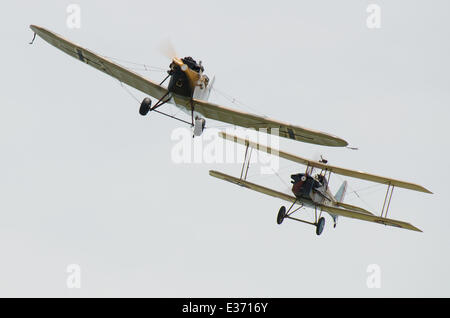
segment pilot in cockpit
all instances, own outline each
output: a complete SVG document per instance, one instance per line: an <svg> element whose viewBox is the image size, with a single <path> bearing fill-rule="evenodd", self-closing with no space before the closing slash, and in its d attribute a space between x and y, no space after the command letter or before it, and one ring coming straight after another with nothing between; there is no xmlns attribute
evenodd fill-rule
<svg viewBox="0 0 450 318"><path fill-rule="evenodd" d="M325 179L323 175L319 174L317 174L314 179L313 188L316 189L317 189L323 186L324 184Z"/></svg>
<svg viewBox="0 0 450 318"><path fill-rule="evenodd" d="M324 183L324 176L320 174L319 174L317 175L316 176L317 180L322 184Z"/></svg>

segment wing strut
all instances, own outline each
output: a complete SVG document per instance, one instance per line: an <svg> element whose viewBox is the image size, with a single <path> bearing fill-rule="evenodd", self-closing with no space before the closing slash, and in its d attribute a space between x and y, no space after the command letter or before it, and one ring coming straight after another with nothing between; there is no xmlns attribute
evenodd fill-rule
<svg viewBox="0 0 450 318"><path fill-rule="evenodd" d="M249 144L247 142L246 146L246 150L245 153L244 160L241 171L240 179L242 180L243 175L244 177L243 181L244 180L246 180L249 168L251 158L253 147L250 147L250 152L248 152L249 148ZM245 170L245 174L244 176L244 171L245 165L247 166Z"/></svg>
<svg viewBox="0 0 450 318"><path fill-rule="evenodd" d="M153 111L170 101L171 97L171 93L169 92L167 92L161 97L153 107L151 107L149 111ZM166 98L167 97L169 98Z"/></svg>
<svg viewBox="0 0 450 318"><path fill-rule="evenodd" d="M389 209L390 204L394 188L394 185L392 185L389 182L383 206L381 213L381 216L382 218L384 213L384 218L387 218L387 214ZM386 206L386 202L388 202L387 206ZM388 198L389 196L389 200ZM386 209L384 208L386 207Z"/></svg>

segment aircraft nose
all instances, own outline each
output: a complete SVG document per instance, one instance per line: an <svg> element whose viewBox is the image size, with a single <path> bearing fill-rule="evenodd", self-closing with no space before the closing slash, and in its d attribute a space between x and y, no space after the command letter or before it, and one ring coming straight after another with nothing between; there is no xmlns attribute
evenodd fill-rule
<svg viewBox="0 0 450 318"><path fill-rule="evenodd" d="M177 58L173 58L173 63L177 65L181 68L182 71L186 71L188 68L188 67L181 59Z"/></svg>

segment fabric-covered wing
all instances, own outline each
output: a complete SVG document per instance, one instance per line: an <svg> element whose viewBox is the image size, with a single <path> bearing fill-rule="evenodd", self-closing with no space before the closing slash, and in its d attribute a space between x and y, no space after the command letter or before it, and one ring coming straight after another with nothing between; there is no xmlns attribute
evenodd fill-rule
<svg viewBox="0 0 450 318"><path fill-rule="evenodd" d="M320 208L324 211L328 212L332 214L339 215L345 217L357 219L371 222L386 225L415 231L422 232L421 230L414 226L409 223L397 220L387 218L383 218L375 215L370 215L363 213L356 212L344 209L322 205L319 205L318 208Z"/></svg>
<svg viewBox="0 0 450 318"><path fill-rule="evenodd" d="M316 161L304 158L263 145L255 142L222 132L218 133L222 138L245 145L249 145L251 147L267 153L272 154L291 161L299 163L304 165L326 170L338 174L383 184L389 184L393 186L404 188L426 193L433 193L422 186L412 183L390 178L380 176L372 174L339 167L326 164Z"/></svg>
<svg viewBox="0 0 450 318"><path fill-rule="evenodd" d="M38 35L47 42L64 52L73 57L109 75L128 85L129 85L157 99L161 98L165 94L167 93L167 89L150 80L143 77L113 62L106 58L99 55L76 44L71 42L64 38L44 28L33 25L29 27Z"/></svg>
<svg viewBox="0 0 450 318"><path fill-rule="evenodd" d="M205 101L194 99L194 110L204 116L204 117L242 127L257 129L267 129L267 133L278 135L282 137L303 142L326 146L340 147L344 147L348 145L346 141L338 137L322 132L293 125L265 117L252 114L233 109ZM191 111L190 100L174 95L174 99L177 105L182 106Z"/></svg>
<svg viewBox="0 0 450 318"><path fill-rule="evenodd" d="M238 178L216 171L210 169L209 174L214 177L230 182L240 186L248 188L261 193L287 201L292 203L296 201L296 198L290 195L270 189Z"/></svg>
<svg viewBox="0 0 450 318"><path fill-rule="evenodd" d="M348 145L346 141L337 137L321 132L292 125L260 116L254 115L229 108L217 105L204 101L194 99L194 110L199 113L208 118L243 127L256 129L265 128L268 133L278 134L283 137L304 142L327 146L333 146L340 147ZM150 80L119 65L106 58L80 46L64 38L59 35L39 26L31 25L30 28L43 39L52 45L71 56L113 77L124 83L133 87L157 99L159 99L167 93L167 89ZM173 94L173 98L177 105L184 107L188 110L191 110L191 102L189 98Z"/></svg>
<svg viewBox="0 0 450 318"><path fill-rule="evenodd" d="M343 209L359 212L365 214L371 215L375 215L367 210L360 207L348 204L341 202L337 202L335 203L338 207L345 208Z"/></svg>
<svg viewBox="0 0 450 318"><path fill-rule="evenodd" d="M321 205L317 205L317 207L327 212L332 214L350 218L362 220L375 223L397 227L410 230L422 232L421 230L406 222L385 218L376 216L367 211L365 212L358 212L356 209L352 210L336 207ZM293 196L258 185L220 172L212 170L208 173L212 176L244 187L267 195L285 200L293 203L296 199Z"/></svg>

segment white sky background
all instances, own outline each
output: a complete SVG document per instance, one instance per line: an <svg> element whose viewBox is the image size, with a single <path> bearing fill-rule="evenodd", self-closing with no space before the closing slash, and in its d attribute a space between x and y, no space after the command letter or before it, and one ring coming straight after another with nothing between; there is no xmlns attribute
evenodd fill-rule
<svg viewBox="0 0 450 318"><path fill-rule="evenodd" d="M387 297L394 296L450 296L449 217L447 198L449 191L449 142L450 26L448 1L329 1L134 1L78 1L81 7L81 29L67 29L66 22L68 1L12 1L4 5L0 15L2 45L0 87L0 296L28 296L273 297L329 296ZM428 195L396 188L388 216L410 222L423 230L424 234L342 218L335 230L329 217L323 234L318 238L310 226L287 221L279 227L274 220L282 202L210 177L207 170L216 169L239 175L238 165L176 164L171 161L172 131L183 125L152 113L146 119L138 115L138 105L112 78L69 57L38 37L32 47L29 23L46 27L100 54L166 68L170 61L159 53L158 45L170 36L178 52L202 60L208 75L216 75L216 88L231 95L270 117L341 136L361 150L333 149L283 140L281 148L310 158L320 152L333 164L420 183L436 194ZM66 288L66 266L75 263L81 265L82 289ZM381 29L366 28L367 6L371 2L381 5ZM368 264L378 264L381 269L381 289L369 289L366 285ZM384 187L374 195L361 196L378 213L384 197ZM289 183L289 174L305 169L283 160L281 176ZM281 190L286 186L275 176L252 179ZM211 100L233 107L228 101L213 93ZM149 78L161 80L164 73L148 73ZM372 185L349 180L354 188ZM346 202L365 205L350 195ZM332 189L338 189L340 178L332 180ZM140 100L145 95L134 91Z"/></svg>

